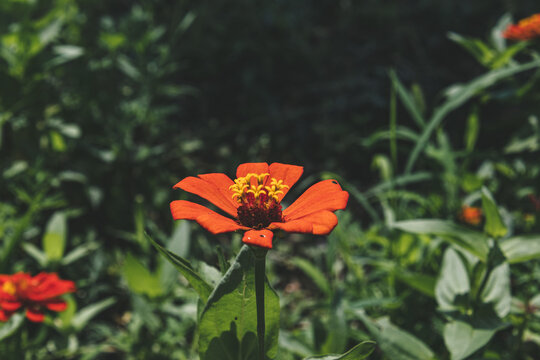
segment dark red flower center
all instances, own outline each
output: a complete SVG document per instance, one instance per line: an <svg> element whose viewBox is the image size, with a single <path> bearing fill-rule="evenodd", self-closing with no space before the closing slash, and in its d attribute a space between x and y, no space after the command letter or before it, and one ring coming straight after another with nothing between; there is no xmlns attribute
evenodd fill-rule
<svg viewBox="0 0 540 360"><path fill-rule="evenodd" d="M232 197L240 203L237 209L237 221L241 225L255 229L262 229L267 227L273 222L283 222L282 209L279 200L279 195L283 194L283 189L289 187L280 180L273 178L269 179L269 174L251 174L235 179L235 184L229 188L233 193Z"/></svg>

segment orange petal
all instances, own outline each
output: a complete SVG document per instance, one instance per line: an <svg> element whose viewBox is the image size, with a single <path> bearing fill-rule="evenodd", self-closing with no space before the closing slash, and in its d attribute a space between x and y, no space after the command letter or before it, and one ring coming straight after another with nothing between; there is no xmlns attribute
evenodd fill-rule
<svg viewBox="0 0 540 360"><path fill-rule="evenodd" d="M239 165L237 169L236 176L237 178L244 177L248 174L251 173L261 174L265 173L269 173L269 168L267 163L245 163L240 165Z"/></svg>
<svg viewBox="0 0 540 360"><path fill-rule="evenodd" d="M292 204L283 211L283 215L286 222L292 220L302 218L310 214L319 212L323 210L335 211L346 207L348 199L348 193L342 190L339 184L334 180L324 180L313 185L309 188Z"/></svg>
<svg viewBox="0 0 540 360"><path fill-rule="evenodd" d="M15 301L15 302L6 301L4 302L0 302L0 308L9 312L13 312L19 309L22 305L22 303L20 302Z"/></svg>
<svg viewBox="0 0 540 360"><path fill-rule="evenodd" d="M26 312L26 314L27 318L33 322L43 322L44 318L44 314L35 309L28 308Z"/></svg>
<svg viewBox="0 0 540 360"><path fill-rule="evenodd" d="M283 180L283 183L290 188L282 188L283 194L278 195L279 201L281 201L286 194L290 189L298 180L301 176L303 172L303 167L299 166L277 163L272 163L269 167L269 171L270 175L267 181L270 181L270 178L274 178L277 180Z"/></svg>
<svg viewBox="0 0 540 360"><path fill-rule="evenodd" d="M201 205L187 201L182 200L179 200L171 202L170 207L172 215L175 220L185 219L190 220L194 220L211 233L215 234L235 231L242 229L250 229L236 223L234 220L223 216Z"/></svg>
<svg viewBox="0 0 540 360"><path fill-rule="evenodd" d="M237 216L237 211L236 209L238 205L232 198L232 192L228 189L234 183L229 177L224 174L218 173L214 173L208 174L199 175L199 177L188 177L182 180L173 187L175 188L179 188L197 195L209 201L224 211L233 216Z"/></svg>
<svg viewBox="0 0 540 360"><path fill-rule="evenodd" d="M327 210L323 210L306 216L301 218L281 223L278 222L272 223L267 227L270 229L280 229L287 232L302 233L309 233L317 235L325 235L331 232L337 224L338 222L336 215L332 212Z"/></svg>
<svg viewBox="0 0 540 360"><path fill-rule="evenodd" d="M246 231L243 237L242 241L247 244L254 245L270 249L272 248L272 244L273 234L271 230L262 229L264 230L252 230Z"/></svg>
<svg viewBox="0 0 540 360"><path fill-rule="evenodd" d="M54 302L50 302L45 304L48 309L52 311L59 312L64 311L67 307L67 303L63 301L58 301Z"/></svg>

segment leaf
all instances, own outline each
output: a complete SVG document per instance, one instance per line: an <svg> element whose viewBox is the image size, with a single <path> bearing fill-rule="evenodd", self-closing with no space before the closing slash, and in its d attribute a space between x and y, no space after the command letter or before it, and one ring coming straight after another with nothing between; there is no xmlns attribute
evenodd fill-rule
<svg viewBox="0 0 540 360"><path fill-rule="evenodd" d="M397 360L430 360L434 359L434 354L432 350L420 340L416 337L409 333L392 324L389 319L385 317L375 320L371 319L365 315L364 310L358 310L354 312L360 319L376 339L377 343L388 359Z"/></svg>
<svg viewBox="0 0 540 360"><path fill-rule="evenodd" d="M353 348L347 352L341 355L328 355L309 357L303 360L317 360L315 359L322 360L360 360L367 359L370 354L375 350L376 343L372 341L364 341Z"/></svg>
<svg viewBox="0 0 540 360"><path fill-rule="evenodd" d="M423 293L424 294L433 298L435 295L435 288L436 280L433 276L425 274L417 273L413 273L408 271L404 269L400 269L396 268L395 275L399 280L407 284L411 287Z"/></svg>
<svg viewBox="0 0 540 360"><path fill-rule="evenodd" d="M74 249L68 253L61 259L60 263L65 266L70 264L74 262L87 255L98 248L99 244L95 242L89 242L91 243L86 243L79 246Z"/></svg>
<svg viewBox="0 0 540 360"><path fill-rule="evenodd" d="M256 335L257 323L256 302L254 278L254 257L251 249L247 246L243 246L232 265L211 294L201 315L199 325L199 352L202 360L215 360L218 353L220 359L229 360L251 360L256 357L257 346ZM265 318L266 330L265 334L266 354L269 358L274 358L277 352L278 344L279 320L280 309L278 296L266 280L265 287ZM235 352L240 348L244 349L241 355Z"/></svg>
<svg viewBox="0 0 540 360"><path fill-rule="evenodd" d="M466 266L461 259L458 253L453 248L448 248L444 254L439 278L435 288L435 294L439 307L443 310L454 310L458 309L457 298L460 295L464 295L470 292L470 284Z"/></svg>
<svg viewBox="0 0 540 360"><path fill-rule="evenodd" d="M42 239L42 243L43 249L47 257L51 261L57 261L61 259L64 254L67 228L66 221L66 215L62 212L55 212L49 221L46 228L45 234Z"/></svg>
<svg viewBox="0 0 540 360"><path fill-rule="evenodd" d="M124 261L123 268L123 273L130 289L135 292L141 294L145 294L151 297L159 296L163 294L164 290L161 285L160 280L160 272L152 273L137 260L132 254L128 253Z"/></svg>
<svg viewBox="0 0 540 360"><path fill-rule="evenodd" d="M73 317L71 321L71 326L77 331L82 330L90 320L102 311L111 306L117 301L114 297L111 297L98 302L86 307L77 312Z"/></svg>
<svg viewBox="0 0 540 360"><path fill-rule="evenodd" d="M24 315L22 314L13 314L7 322L3 323L0 327L0 341L4 340L12 335L20 328L23 323L24 319Z"/></svg>
<svg viewBox="0 0 540 360"><path fill-rule="evenodd" d="M457 87L442 105L437 108L428 123L411 153L408 158L405 170L405 174L410 174L417 159L421 152L426 146L433 131L437 128L448 113L457 108L473 97L480 91L491 86L500 80L511 76L517 73L538 67L540 66L540 61L538 59L524 64L493 70L485 74L478 77L465 85Z"/></svg>
<svg viewBox="0 0 540 360"><path fill-rule="evenodd" d="M493 322L492 323L484 321L484 322L475 326L463 321L451 321L445 325L443 333L445 344L451 355L451 360L459 360L464 359L475 352L489 342L489 341L497 331L505 326L504 324Z"/></svg>
<svg viewBox="0 0 540 360"><path fill-rule="evenodd" d="M503 262L492 270L490 274L481 296L484 303L493 303L495 311L500 318L502 318L510 312L511 304L510 273L509 263Z"/></svg>
<svg viewBox="0 0 540 360"><path fill-rule="evenodd" d="M466 251L474 255L484 262L486 261L489 250L486 236L483 234L458 225L449 221L433 219L420 219L418 220L410 220L397 222L392 225L395 228L418 234L426 234L437 235L461 249Z"/></svg>
<svg viewBox="0 0 540 360"><path fill-rule="evenodd" d="M408 92L400 81L395 71L392 69L389 73L390 78L393 86L396 90L399 97L405 107L410 114L413 119L417 124L420 128L424 128L426 123L420 111L416 105L410 93Z"/></svg>
<svg viewBox="0 0 540 360"><path fill-rule="evenodd" d="M510 264L518 263L538 259L540 259L540 235L536 234L537 235L530 235L513 237L502 241L499 244L501 250Z"/></svg>
<svg viewBox="0 0 540 360"><path fill-rule="evenodd" d="M336 295L332 303L328 325L327 324L329 330L327 338L321 348L321 353L340 353L346 349L349 330L347 326L347 320L345 314L343 300L340 295Z"/></svg>
<svg viewBox="0 0 540 360"><path fill-rule="evenodd" d="M495 238L499 238L504 236L507 232L507 228L503 222L494 199L491 193L486 187L482 187L481 191L482 193L482 205L486 220L484 231L491 236Z"/></svg>
<svg viewBox="0 0 540 360"><path fill-rule="evenodd" d="M312 263L305 259L297 257L293 257L291 261L296 266L302 270L305 274L309 276L321 291L327 296L331 296L331 290L327 279L325 275L316 267Z"/></svg>
<svg viewBox="0 0 540 360"><path fill-rule="evenodd" d="M212 287L193 269L191 265L188 261L169 251L160 245L156 242L146 233L145 234L146 238L150 241L155 248L185 277L198 294L203 302L206 303L210 294L212 291Z"/></svg>
<svg viewBox="0 0 540 360"><path fill-rule="evenodd" d="M46 267L48 260L46 254L40 250L34 245L31 243L23 243L21 246L26 253L32 257L38 262L41 267Z"/></svg>

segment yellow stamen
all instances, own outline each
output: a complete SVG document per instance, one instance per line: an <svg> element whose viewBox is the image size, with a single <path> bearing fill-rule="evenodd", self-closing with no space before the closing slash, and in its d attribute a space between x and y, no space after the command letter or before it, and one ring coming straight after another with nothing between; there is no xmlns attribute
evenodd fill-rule
<svg viewBox="0 0 540 360"><path fill-rule="evenodd" d="M16 287L14 283L10 281L6 281L3 285L2 287L2 291L10 295L14 295L16 292Z"/></svg>
<svg viewBox="0 0 540 360"><path fill-rule="evenodd" d="M234 184L229 187L232 192L232 198L239 202L243 200L248 193L252 193L257 200L262 194L267 195L269 199L274 199L277 203L279 200L279 195L283 193L282 189L290 187L287 185L283 184L283 180L278 180L274 178L271 178L269 187L264 185L266 178L271 174L267 173L258 174L254 173L249 173L244 177L240 177L234 180Z"/></svg>

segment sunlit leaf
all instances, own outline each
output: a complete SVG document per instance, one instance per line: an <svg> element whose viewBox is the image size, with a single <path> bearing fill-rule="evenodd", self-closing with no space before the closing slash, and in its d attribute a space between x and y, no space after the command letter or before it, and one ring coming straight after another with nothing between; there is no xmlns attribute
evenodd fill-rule
<svg viewBox="0 0 540 360"><path fill-rule="evenodd" d="M485 215L486 221L484 228L484 231L491 236L495 238L503 237L507 233L507 229L502 219L492 195L486 187L482 187L482 200L483 210Z"/></svg>
<svg viewBox="0 0 540 360"><path fill-rule="evenodd" d="M67 222L65 214L62 212L56 212L52 216L47 225L42 241L43 249L49 260L54 261L59 261L62 257L64 253L67 233Z"/></svg>

